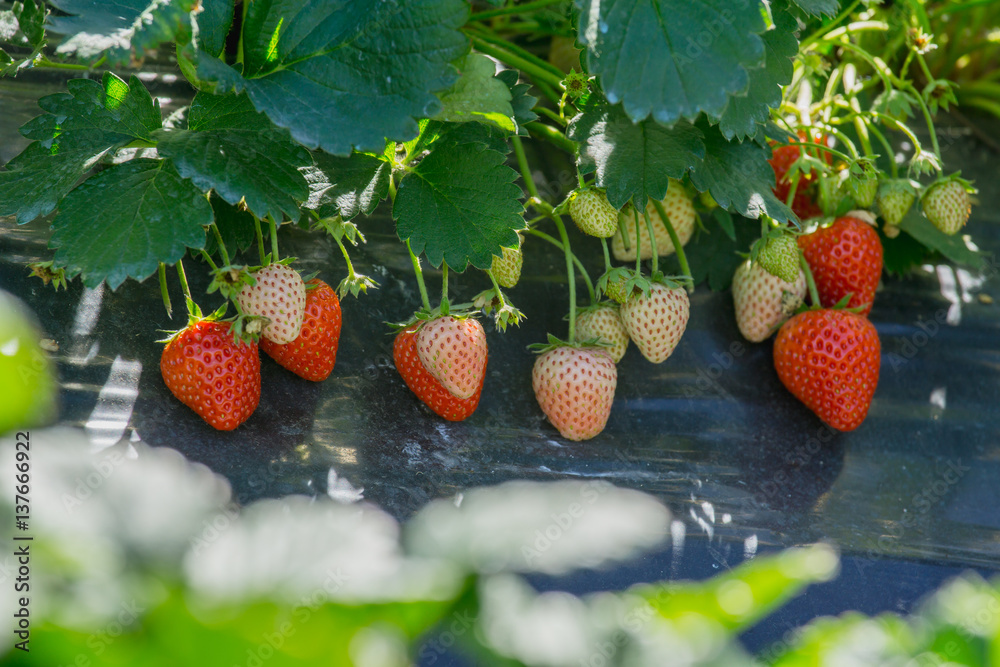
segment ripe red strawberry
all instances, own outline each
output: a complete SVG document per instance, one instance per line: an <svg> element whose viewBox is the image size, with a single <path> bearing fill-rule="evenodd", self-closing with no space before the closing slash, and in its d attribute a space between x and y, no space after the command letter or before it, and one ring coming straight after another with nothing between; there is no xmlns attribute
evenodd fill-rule
<svg viewBox="0 0 1000 667"><path fill-rule="evenodd" d="M395 365L402 378L413 393L433 411L438 415L450 421L462 421L471 415L477 408L481 395L485 374L481 378L478 386L473 395L465 399L456 398L437 380L429 373L420 360L417 348L416 324L398 332L395 339L393 353Z"/></svg>
<svg viewBox="0 0 1000 667"><path fill-rule="evenodd" d="M971 208L967 191L964 184L956 180L946 180L931 185L921 198L921 206L925 215L939 230L948 235L954 235L966 224L971 212Z"/></svg>
<svg viewBox="0 0 1000 667"><path fill-rule="evenodd" d="M794 282L799 274L800 266L798 246L793 236L786 234L780 236L768 238L756 259L762 268L773 276L777 277L788 283Z"/></svg>
<svg viewBox="0 0 1000 667"><path fill-rule="evenodd" d="M589 309L578 315L576 322L576 338L580 341L587 341L595 338L611 345L604 348L615 363L619 362L625 354L629 341L629 334L619 315L618 309L608 305L601 305L593 309Z"/></svg>
<svg viewBox="0 0 1000 667"><path fill-rule="evenodd" d="M263 338L260 342L260 348L283 367L308 380L317 382L325 380L331 373L335 365L342 322L340 301L335 291L322 280L314 279L305 284L317 286L313 289L307 290L304 320L298 337L290 343L279 344Z"/></svg>
<svg viewBox="0 0 1000 667"><path fill-rule="evenodd" d="M630 297L620 309L621 318L631 338L645 358L654 363L661 363L669 357L678 343L686 327L690 312L689 298L686 291L681 287L670 288L660 283L653 283L649 295L637 294Z"/></svg>
<svg viewBox="0 0 1000 667"><path fill-rule="evenodd" d="M804 274L799 268L795 282L786 282L763 269L759 264L753 264L748 260L737 268L733 278L732 289L737 323L741 333L750 342L761 342L770 336L779 325L789 318L794 311L802 302L806 293L806 282Z"/></svg>
<svg viewBox="0 0 1000 667"><path fill-rule="evenodd" d="M591 236L603 238L611 237L618 230L618 212L609 202L605 193L595 189L585 189L577 192L570 201L569 208L571 217L577 226L582 232Z"/></svg>
<svg viewBox="0 0 1000 667"><path fill-rule="evenodd" d="M792 186L791 180L787 175L790 168L802 156L799 146L792 144L784 146L776 146L772 152L772 157L769 161L776 175L775 197L786 203ZM815 202L815 174L800 174L798 183L791 207L794 213L802 220L822 215L822 210ZM832 155L828 152L822 150L822 157L828 164L832 164ZM826 144L826 137L821 137L816 143ZM800 139L806 139L805 132L799 132ZM813 151L818 149L807 149Z"/></svg>
<svg viewBox="0 0 1000 667"><path fill-rule="evenodd" d="M177 398L218 430L232 430L248 419L259 404L261 383L258 347L257 343L235 343L229 323L202 320L192 323L169 341L162 352L160 367L164 383Z"/></svg>
<svg viewBox="0 0 1000 667"><path fill-rule="evenodd" d="M679 181L670 179L667 193L661 203L682 245L686 245L694 233L697 216L692 199ZM631 261L636 259L636 237L635 216L630 206L623 214L624 227L629 239L629 247L627 251L620 232L615 234L612 243L613 256L619 261ZM666 256L676 252L665 225L651 200L646 207L653 229L658 256ZM641 252L641 259L650 259L652 255L652 247L644 217L640 211L639 217Z"/></svg>
<svg viewBox="0 0 1000 667"><path fill-rule="evenodd" d="M532 383L535 395L541 409L564 438L576 441L590 439L603 431L610 413L617 384L617 370L615 364L607 353L599 348L559 346L539 355L534 364L532 374Z"/></svg>
<svg viewBox="0 0 1000 667"><path fill-rule="evenodd" d="M512 248L504 247L502 250L502 256L494 256L492 260L491 271L498 284L505 288L512 288L516 286L519 280L523 263L523 254L521 248Z"/></svg>
<svg viewBox="0 0 1000 667"><path fill-rule="evenodd" d="M264 316L272 321L262 330L262 336L276 343L285 344L294 341L299 334L303 322L306 299L305 285L297 271L287 266L279 264L273 264L263 268L254 274L255 284L244 286L236 297L243 312L250 315Z"/></svg>
<svg viewBox="0 0 1000 667"><path fill-rule="evenodd" d="M849 431L858 427L866 417L879 378L881 345L875 328L865 317L843 310L822 309L803 312L789 320L780 329L774 345L774 364L781 382L826 424L840 431Z"/></svg>
<svg viewBox="0 0 1000 667"><path fill-rule="evenodd" d="M812 271L821 301L822 306L831 307L849 293L853 294L848 307L864 306L863 315L870 313L883 265L883 250L877 232L863 220L857 217L847 215L836 219L832 225L820 228L811 234L800 236L798 242Z"/></svg>
<svg viewBox="0 0 1000 667"><path fill-rule="evenodd" d="M464 399L471 397L482 384L487 361L488 351L485 333L481 324L475 319L444 316L425 322L417 331L417 351L424 366L432 376L457 398Z"/></svg>

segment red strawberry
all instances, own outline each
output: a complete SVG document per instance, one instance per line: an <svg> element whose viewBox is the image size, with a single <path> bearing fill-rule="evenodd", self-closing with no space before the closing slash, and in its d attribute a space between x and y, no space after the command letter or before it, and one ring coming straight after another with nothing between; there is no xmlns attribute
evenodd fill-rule
<svg viewBox="0 0 1000 667"><path fill-rule="evenodd" d="M775 329L790 316L801 303L806 293L806 280L803 272L799 269L797 279L792 283L786 282L768 272L758 264L753 264L748 260L737 268L733 278L732 289L737 323L741 333L750 342L760 342L768 338Z"/></svg>
<svg viewBox="0 0 1000 667"><path fill-rule="evenodd" d="M325 380L334 368L339 342L342 320L340 301L336 293L328 284L318 279L314 279L305 284L317 286L307 292L304 320L298 337L290 343L279 344L262 337L260 347L272 358L283 367L304 378L316 382Z"/></svg>
<svg viewBox="0 0 1000 667"><path fill-rule="evenodd" d="M236 297L243 312L250 315L264 316L272 321L263 329L262 336L276 343L285 344L292 342L298 337L303 322L306 297L305 286L298 272L287 266L279 264L273 264L263 268L254 274L255 284L251 286L244 286Z"/></svg>
<svg viewBox="0 0 1000 667"><path fill-rule="evenodd" d="M189 325L168 342L161 355L160 369L165 384L180 401L192 409L208 423L218 430L232 430L248 419L259 404L261 388L260 363L257 343L235 343L229 323L201 320Z"/></svg>
<svg viewBox="0 0 1000 667"><path fill-rule="evenodd" d="M849 293L853 294L848 307L864 306L863 315L870 313L883 265L883 249L878 235L874 228L858 217L847 215L836 219L832 225L820 228L811 234L800 236L798 242L813 273L820 298L822 306L829 307L834 305Z"/></svg>
<svg viewBox="0 0 1000 667"><path fill-rule="evenodd" d="M866 417L879 378L881 345L875 328L866 318L848 311L824 309L806 311L790 319L780 329L774 345L774 364L779 377L786 388L815 413L823 422L840 431L849 431L858 427Z"/></svg>
<svg viewBox="0 0 1000 667"><path fill-rule="evenodd" d="M965 185L960 180L947 180L932 184L921 198L921 206L925 215L939 230L948 235L954 235L966 224L971 212L968 194Z"/></svg>
<svg viewBox="0 0 1000 667"><path fill-rule="evenodd" d="M784 146L775 147L772 152L772 157L769 161L775 173L776 183L774 190L775 197L786 203L791 189L791 179L786 176L791 166L802 156L799 146L793 144ZM816 203L814 195L814 188L815 174L800 174L798 183L791 207L794 213L802 220L822 215L822 210ZM828 164L832 164L832 156L829 152L823 151L822 156ZM826 144L826 137L821 137L816 143ZM800 139L805 140L807 135L803 132L799 132ZM808 148L810 152L818 149Z"/></svg>
<svg viewBox="0 0 1000 667"><path fill-rule="evenodd" d="M475 319L444 316L425 322L417 331L417 350L424 367L451 393L462 400L471 397L482 384L487 361L488 351L485 333L481 324Z"/></svg>
<svg viewBox="0 0 1000 667"><path fill-rule="evenodd" d="M543 353L536 359L532 373L532 384L539 406L563 437L576 441L590 439L603 431L610 413L617 384L617 370L615 364L607 353L599 348L560 346Z"/></svg>
<svg viewBox="0 0 1000 667"><path fill-rule="evenodd" d="M480 380L477 388L473 395L465 399L460 399L451 394L444 386L429 373L420 360L417 348L416 324L397 333L394 344L393 355L396 368L407 385L414 394L439 416L451 421L462 421L471 415L477 408L480 399L485 373Z"/></svg>
<svg viewBox="0 0 1000 667"><path fill-rule="evenodd" d="M625 354L629 341L629 334L619 315L618 309L608 305L601 305L595 308L587 310L579 314L576 321L576 338L581 341L596 339L609 344L605 349L615 363L619 362Z"/></svg>
<svg viewBox="0 0 1000 667"><path fill-rule="evenodd" d="M671 179L668 186L668 191L661 204L682 245L686 245L694 233L697 216L693 202L682 184L678 181ZM612 250L615 258L620 261L630 261L636 259L636 237L635 216L630 206L623 213L624 228L629 240L629 247L626 251L621 233L616 233L612 241ZM659 256L666 256L675 253L673 243L655 205L650 200L647 204L646 211L650 218ZM652 247L645 219L640 211L639 216L639 238L641 245L641 259L650 259L652 255Z"/></svg>
<svg viewBox="0 0 1000 667"><path fill-rule="evenodd" d="M653 283L648 296L644 294L633 295L621 306L620 315L631 338L645 358L654 363L661 363L669 357L678 343L686 327L689 318L690 304L686 291L680 287L671 288L659 283Z"/></svg>

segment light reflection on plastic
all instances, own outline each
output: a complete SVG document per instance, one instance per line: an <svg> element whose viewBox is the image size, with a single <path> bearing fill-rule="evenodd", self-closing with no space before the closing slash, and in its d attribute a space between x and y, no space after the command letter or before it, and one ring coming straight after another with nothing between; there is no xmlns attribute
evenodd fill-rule
<svg viewBox="0 0 1000 667"><path fill-rule="evenodd" d="M932 392L930 396L930 404L941 409L946 409L947 400L946 396L947 392L947 387L937 387Z"/></svg>
<svg viewBox="0 0 1000 667"><path fill-rule="evenodd" d="M755 557L758 546L758 539L755 533L744 540L744 559L749 560Z"/></svg>
<svg viewBox="0 0 1000 667"><path fill-rule="evenodd" d="M331 467L328 472L327 483L327 495L332 499L340 503L349 504L358 502L364 498L363 494L364 488L356 488L345 478L339 476L335 469Z"/></svg>
<svg viewBox="0 0 1000 667"><path fill-rule="evenodd" d="M114 445L121 440L129 423L138 393L138 385L143 365L137 361L127 361L117 356L113 363L107 380L99 393L96 405L85 425L85 429L95 452Z"/></svg>
<svg viewBox="0 0 1000 667"><path fill-rule="evenodd" d="M96 289L85 288L78 304L71 333L72 339L68 360L71 364L84 365L90 362L97 354L99 347L97 341L89 342L87 339L91 334L98 320L103 299L104 285L102 282Z"/></svg>
<svg viewBox="0 0 1000 667"><path fill-rule="evenodd" d="M939 282L941 295L952 304L949 308L946 320L949 325L956 326L961 322L961 299L958 292L958 287L954 271L950 266L941 264L936 267L936 272Z"/></svg>

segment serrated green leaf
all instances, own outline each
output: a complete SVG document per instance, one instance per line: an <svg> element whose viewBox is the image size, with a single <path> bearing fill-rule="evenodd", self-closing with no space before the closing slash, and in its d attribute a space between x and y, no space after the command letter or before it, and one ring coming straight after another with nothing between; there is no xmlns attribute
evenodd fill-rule
<svg viewBox="0 0 1000 667"><path fill-rule="evenodd" d="M731 214L721 207L718 207L713 210L712 215L715 220L723 231L731 240L735 241L736 239L734 223Z"/></svg>
<svg viewBox="0 0 1000 667"><path fill-rule="evenodd" d="M477 143L448 143L436 147L400 183L392 214L397 221L397 234L401 240L408 240L414 253L425 253L432 265L440 266L443 261L455 270L462 271L471 263L479 269L489 269L494 255L500 254L503 246L515 246L518 242L516 230L524 228L523 207L519 200L522 194L515 182L518 174L505 164L505 155Z"/></svg>
<svg viewBox="0 0 1000 667"><path fill-rule="evenodd" d="M749 70L749 86L745 95L731 96L719 123L723 135L728 139L737 138L741 140L756 133L759 125L770 118L770 109L780 104L782 97L781 87L791 83L793 68L792 58L798 53L798 42L795 35L797 23L794 17L787 12L787 2L775 2L770 6L775 26L761 35L765 49L765 59L762 66Z"/></svg>
<svg viewBox="0 0 1000 667"><path fill-rule="evenodd" d="M222 52L225 46L227 36L231 29L234 15L235 0L201 0L202 11L196 15L198 31L197 47L217 58Z"/></svg>
<svg viewBox="0 0 1000 667"><path fill-rule="evenodd" d="M495 77L495 66L493 61L481 54L469 54L455 63L460 73L459 78L446 90L439 94L443 109L434 118L444 121L457 122L477 121L495 124L512 134L516 129L513 119L514 112L511 103L511 92L505 83Z"/></svg>
<svg viewBox="0 0 1000 667"><path fill-rule="evenodd" d="M901 222L899 228L928 248L939 252L948 259L958 264L978 270L984 266L984 259L982 255L968 248L960 235L946 235L935 227L927 218L912 209Z"/></svg>
<svg viewBox="0 0 1000 667"><path fill-rule="evenodd" d="M132 49L141 57L145 52L162 44L171 42L188 43L191 37L192 13L198 11L200 0L96 0L50 0L50 4L70 16L50 16L49 31L65 36L56 50L60 53L70 53L86 60L107 51L111 61L126 61Z"/></svg>
<svg viewBox="0 0 1000 667"><path fill-rule="evenodd" d="M217 92L245 88L257 109L267 114L276 125L288 128L296 140L310 149L318 148L335 155L348 156L354 147L363 152L381 152L386 138L403 143L418 135L417 118L435 116L443 107L433 92L447 88L456 78L450 63L468 52L469 42L458 29L466 22L470 7L462 0L422 0L401 4L368 0L346 0L342 3L315 3L308 0L258 0L249 5L244 28L244 76L213 58L199 58L199 75L218 84Z"/></svg>
<svg viewBox="0 0 1000 667"><path fill-rule="evenodd" d="M388 196L391 165L380 157L369 154L355 153L348 158L335 157L318 151L314 156L315 166L306 168L303 172L312 192L305 207L314 210L323 218L339 216L348 221L360 214L370 215L382 200Z"/></svg>
<svg viewBox="0 0 1000 667"><path fill-rule="evenodd" d="M826 15L832 17L837 13L839 6L839 0L792 0L796 5L809 15L814 16Z"/></svg>
<svg viewBox="0 0 1000 667"><path fill-rule="evenodd" d="M140 158L113 166L89 179L66 196L52 225L53 233L51 245L56 248L55 263L71 270L79 270L85 285L95 287L104 280L114 290L129 276L141 281L156 271L159 263L172 264L182 257L187 247L201 248L206 240L203 227L212 223L213 212L206 197L191 183L181 178L169 161Z"/></svg>
<svg viewBox="0 0 1000 667"><path fill-rule="evenodd" d="M256 239L255 226L253 216L248 212L228 203L214 193L209 200L214 213L214 220L226 247L231 257L238 250L243 251L253 245ZM218 246L214 234L210 233L206 236L205 250L210 254L214 254Z"/></svg>
<svg viewBox="0 0 1000 667"><path fill-rule="evenodd" d="M310 153L290 139L287 131L273 127L265 116L257 112L247 96L218 96L199 92L193 100L188 116L188 131L165 131L157 133L159 153L173 162L181 176L190 180L202 190L214 189L223 199L234 205L244 199L249 210L259 217L270 215L279 220L285 215L292 219L299 218L298 202L306 201L309 195L308 185L299 170L312 164Z"/></svg>
<svg viewBox="0 0 1000 667"><path fill-rule="evenodd" d="M514 119L518 128L517 133L522 136L528 136L529 134L525 126L528 123L538 119L538 115L532 110L539 99L527 93L531 87L528 83L518 83L519 75L518 70L508 69L498 73L496 77L505 83L511 92L511 106L514 112Z"/></svg>
<svg viewBox="0 0 1000 667"><path fill-rule="evenodd" d="M670 178L681 179L686 171L705 157L705 150L700 131L685 121L680 121L671 128L667 128L650 119L639 123L632 123L621 105L610 105L596 94L591 97L583 111L571 121L568 131L569 138L580 143L578 162L583 173L596 172L598 186L606 189L609 202L618 210L630 200L645 202L648 196L659 201L665 197Z"/></svg>
<svg viewBox="0 0 1000 667"><path fill-rule="evenodd" d="M449 143L454 144L477 143L498 152L505 154L510 153L510 147L507 141L507 135L496 126L483 124L449 123L433 120L422 123L422 130L419 136L411 145L408 155L414 155L426 150Z"/></svg>
<svg viewBox="0 0 1000 667"><path fill-rule="evenodd" d="M0 215L16 215L19 223L25 223L53 211L60 200L95 163L109 151L137 139L150 140L152 131L160 126L160 108L135 76L131 78L130 85L107 72L101 82L83 79L71 79L67 85L69 92L46 96L39 100L39 106L49 113L36 117L21 128L21 134L34 141L27 149L8 163L6 171L0 171Z"/></svg>
<svg viewBox="0 0 1000 667"><path fill-rule="evenodd" d="M789 208L774 196L773 189L775 182L774 172L768 161L769 149L753 142L740 143L727 141L716 126L710 126L703 120L696 125L703 133L706 150L705 158L691 169L691 181L700 192L708 190L719 205L750 218L757 218L764 213L781 222L797 219Z"/></svg>
<svg viewBox="0 0 1000 667"><path fill-rule="evenodd" d="M23 0L14 4L13 11L18 20L19 29L32 47L41 47L45 40L45 21L47 13L44 2L40 0Z"/></svg>
<svg viewBox="0 0 1000 667"><path fill-rule="evenodd" d="M717 117L723 112L729 96L746 90L749 82L748 69L759 66L764 56L763 42L758 34L766 28L758 1L735 3L726 0L577 0L579 11L579 42L586 47L588 71L597 75L608 100L613 103L622 102L629 117L637 122L651 116L660 123L671 124L682 117L692 121L703 111Z"/></svg>

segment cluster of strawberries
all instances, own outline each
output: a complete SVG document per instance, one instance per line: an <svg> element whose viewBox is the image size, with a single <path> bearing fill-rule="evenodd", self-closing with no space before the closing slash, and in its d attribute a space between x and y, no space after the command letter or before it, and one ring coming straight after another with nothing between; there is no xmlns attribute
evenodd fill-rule
<svg viewBox="0 0 1000 667"><path fill-rule="evenodd" d="M342 322L340 302L336 292L326 283L315 278L305 283L297 271L283 264L272 264L262 268L253 275L253 284L243 286L236 297L243 314L260 318L265 323L258 335L241 330L231 321L220 321L215 316L202 317L196 306L188 326L170 337L162 353L160 368L165 384L176 397L217 430L233 430L252 415L261 400L261 385L259 347L282 366L308 380L320 382L329 376L335 364Z"/></svg>

